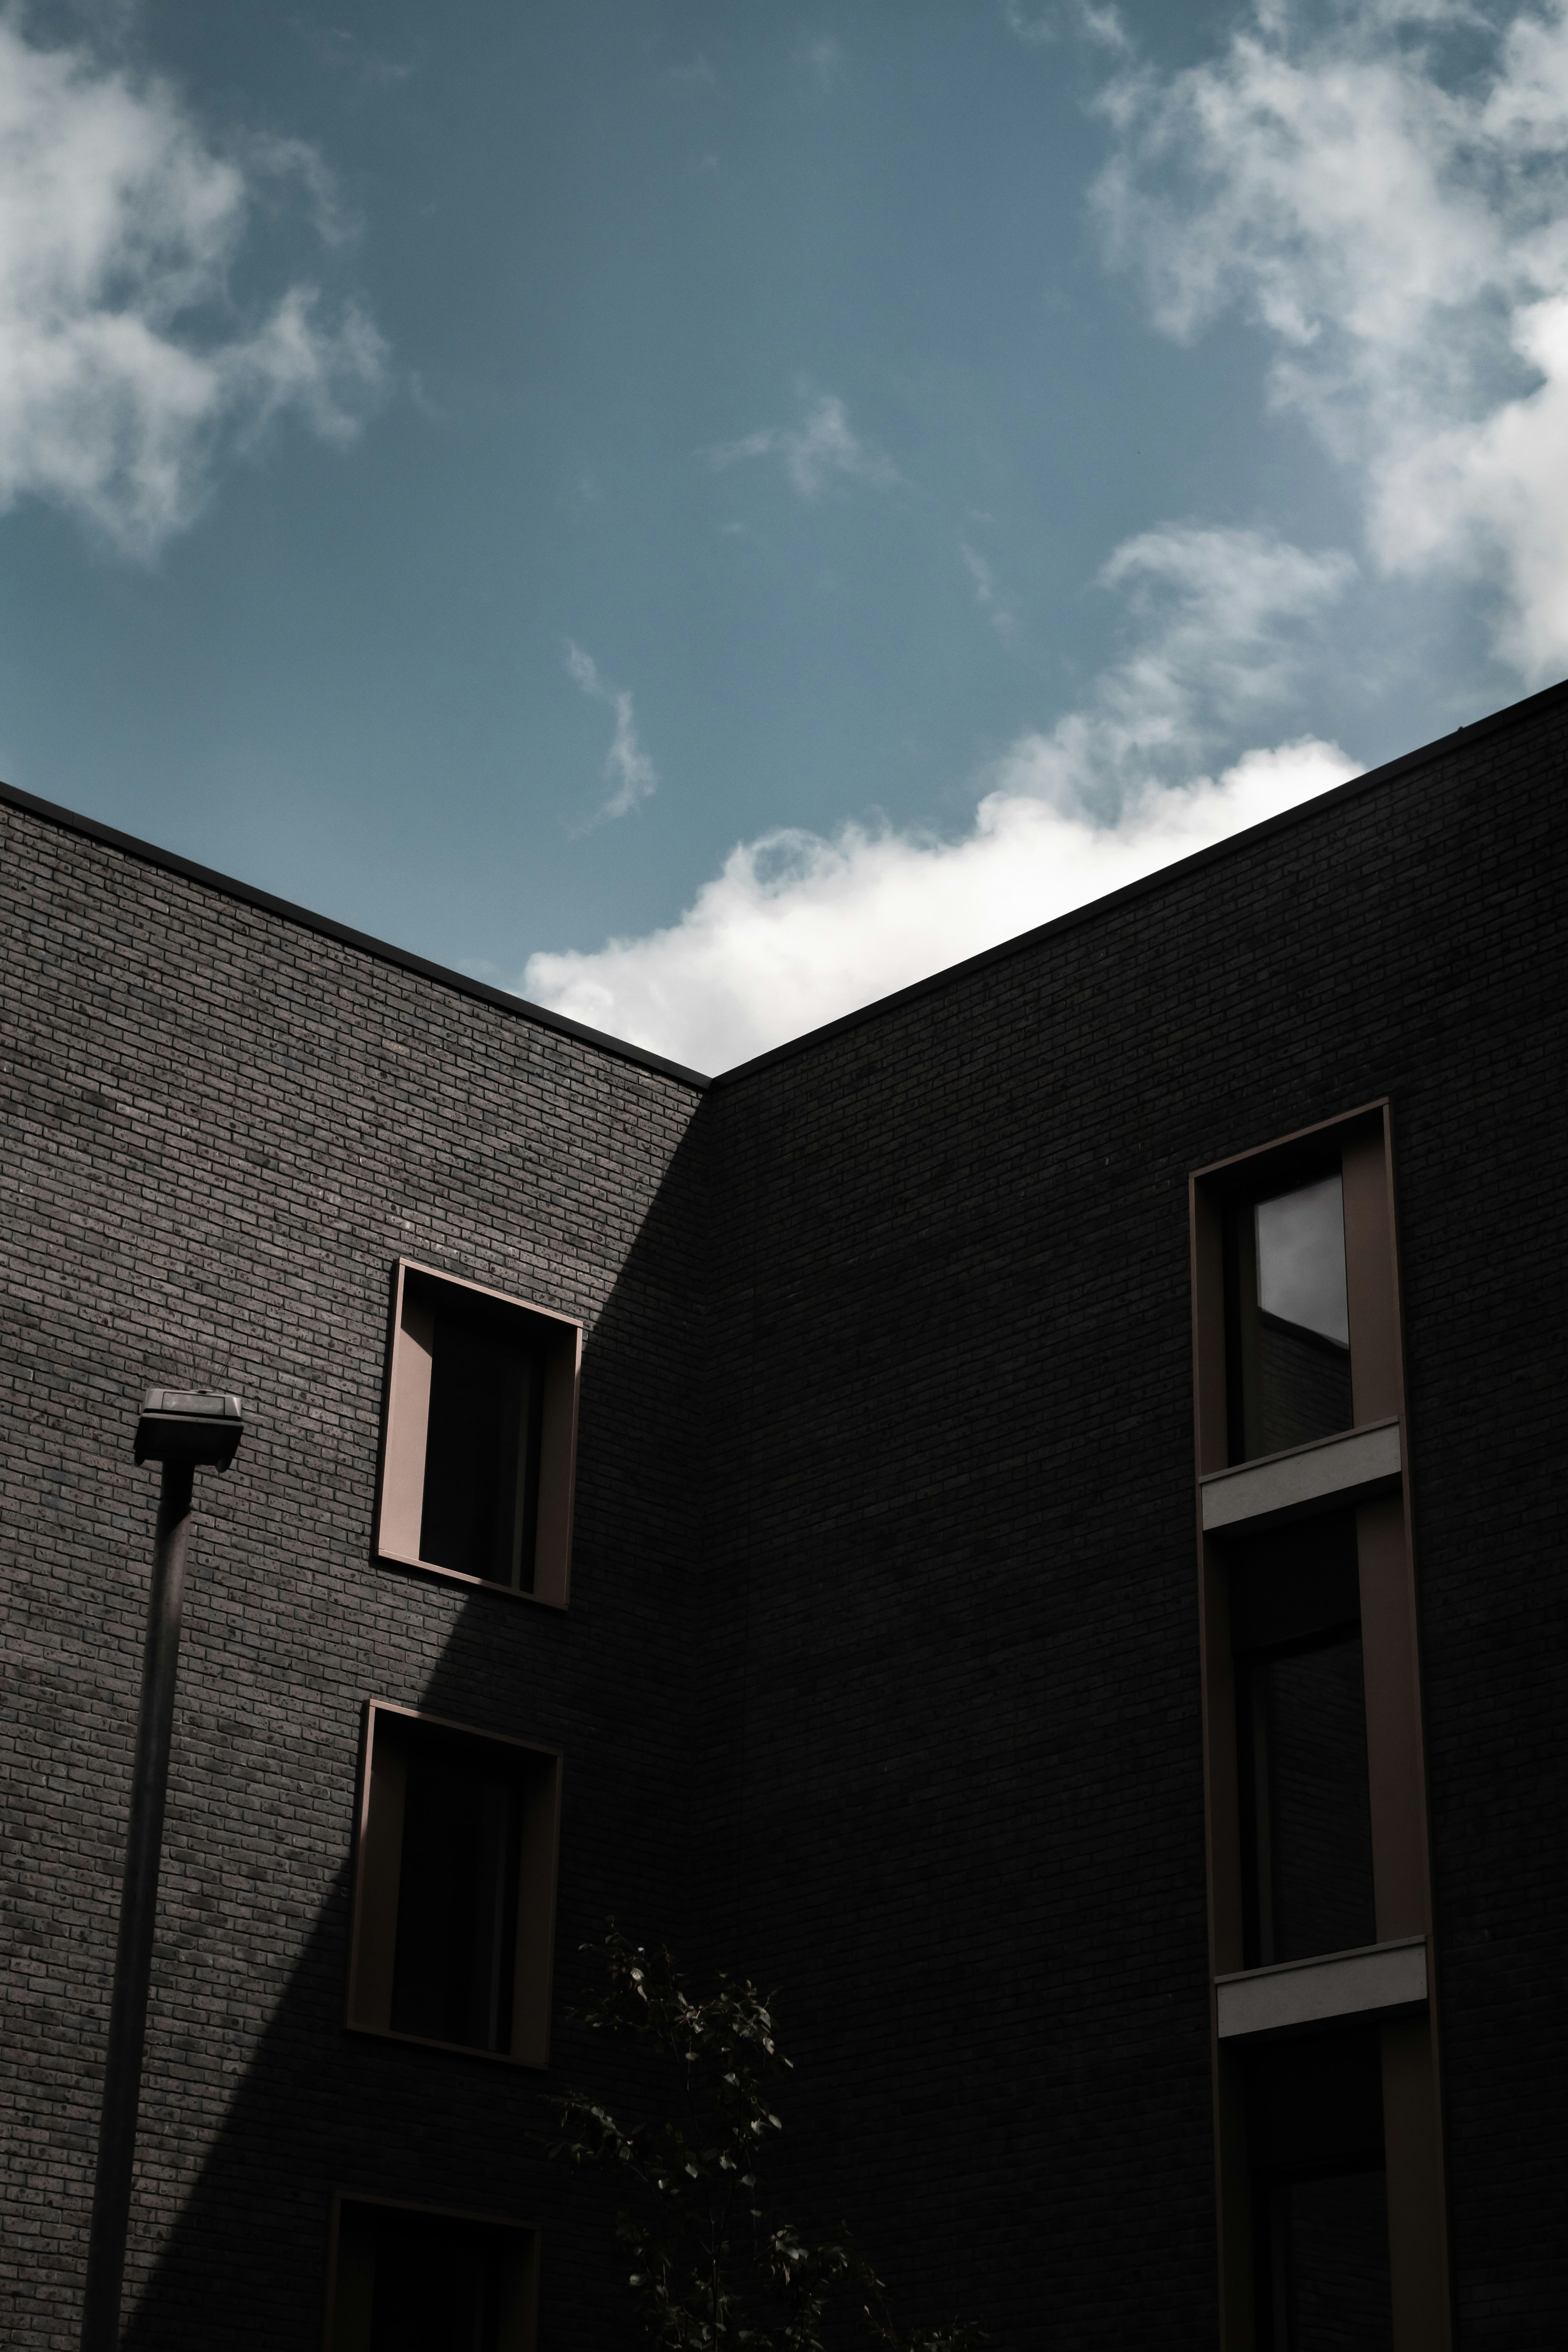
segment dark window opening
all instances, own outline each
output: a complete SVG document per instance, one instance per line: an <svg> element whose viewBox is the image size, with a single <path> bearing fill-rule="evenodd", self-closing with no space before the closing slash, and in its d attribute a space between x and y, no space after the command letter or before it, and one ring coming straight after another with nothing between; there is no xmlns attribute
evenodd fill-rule
<svg viewBox="0 0 1568 2352"><path fill-rule="evenodd" d="M483 2050L506 2051L511 2045L522 1797L518 1773L492 1749L426 1731L407 1742L403 1835L396 1919L391 2021L394 2032Z"/></svg>
<svg viewBox="0 0 1568 2352"><path fill-rule="evenodd" d="M429 1563L528 1592L533 1586L544 1376L543 1349L523 1317L431 1285L434 1327L419 1556Z"/></svg>
<svg viewBox="0 0 1568 2352"><path fill-rule="evenodd" d="M1375 2031L1306 2037L1250 2053L1247 2067L1247 2128L1253 2182L1255 2292L1258 2352L1392 2352L1393 2339L1379 2043Z"/></svg>
<svg viewBox="0 0 1568 2352"><path fill-rule="evenodd" d="M1226 1220L1226 1312L1229 1377L1229 1455L1233 1463L1282 1451L1349 1428L1353 1423L1341 1173L1337 1168L1291 1190L1235 1204Z"/></svg>
<svg viewBox="0 0 1568 2352"><path fill-rule="evenodd" d="M1233 1547L1229 1567L1237 1697L1246 1967L1263 1966L1362 1946L1375 1940L1370 1796L1354 1515L1341 1512Z"/></svg>
<svg viewBox="0 0 1568 2352"><path fill-rule="evenodd" d="M340 2207L330 2352L528 2352L532 2339L532 2231L347 2200Z"/></svg>
<svg viewBox="0 0 1568 2352"><path fill-rule="evenodd" d="M561 1761L555 1751L426 1718L376 1702L370 1710L348 1993L349 2023L354 2030L404 2036L531 2065L547 2063Z"/></svg>

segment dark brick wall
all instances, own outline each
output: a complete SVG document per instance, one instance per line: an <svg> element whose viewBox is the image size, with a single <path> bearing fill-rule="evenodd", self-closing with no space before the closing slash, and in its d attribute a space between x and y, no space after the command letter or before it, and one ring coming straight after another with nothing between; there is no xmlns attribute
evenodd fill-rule
<svg viewBox="0 0 1568 2352"><path fill-rule="evenodd" d="M1188 1171L1387 1093L1394 1099L1436 1845L1441 2011L1460 2341L1467 2352L1554 2342L1568 2304L1568 2261L1552 2202L1564 2168L1563 1853L1568 1613L1562 1541L1565 928L1563 778L1568 703L1562 696L1385 781L720 1088L703 1107L731 1213L714 1318L719 1430L707 1555L724 1660L727 1825L714 1828L717 1931L738 1962L777 1982L786 2038L801 2061L795 2182L820 2219L842 2203L921 2305L976 2311L1004 2347L1213 2344L1215 2325L1185 1191Z"/></svg>
<svg viewBox="0 0 1568 2352"><path fill-rule="evenodd" d="M138 2227L139 2346L310 2345L319 2321L325 2198L333 2181L544 2219L549 2346L615 2344L604 2243L522 2142L534 2088L499 2069L343 2036L344 1882L361 1703L373 1693L562 1743L566 1752L562 1961L605 1914L773 1985L793 2055L783 2177L803 2222L850 2218L913 2312L970 2311L1006 2349L1213 2344L1215 2319L1185 1200L1188 1170L1386 1093L1394 1101L1433 1809L1452 2222L1463 2352L1549 2343L1568 2297L1552 2197L1564 2163L1563 1880L1563 772L1568 698L1562 695L717 1087L708 1095L35 819L11 815L1 881L31 947L5 1034L16 1084L3 1176L26 1255L8 1300L24 1448L8 1467L7 1745L21 1995L5 2238L25 2347L73 2341L153 1492L124 1450L142 1383L220 1376L244 1391L255 1424L231 1479L205 1481L179 1726ZM368 1555L390 1261L400 1249L589 1318L574 1607L565 1618L374 1569Z"/></svg>
<svg viewBox="0 0 1568 2352"><path fill-rule="evenodd" d="M5 2005L0 2341L21 2347L75 2346L157 1474L129 1461L136 1402L147 1383L232 1385L250 1422L234 1472L198 1479L132 2252L138 2347L315 2347L320 2335L328 2198L336 2184L544 2217L552 2226L547 2287L554 2341L581 2341L604 2276L522 2134L539 2123L535 2080L490 2063L403 2050L342 2032L348 1864L363 1701L378 1696L562 1746L566 1754L559 1948L563 2000L570 2000L575 1950L614 1902L657 1920L679 1879L688 1758L677 1733L685 1664L668 1596L679 1589L688 1514L677 1412L689 1342L692 1182L669 1185L698 1097L692 1088L396 969L12 809L0 811L0 920L8 942L4 1034L5 1423L4 1705ZM400 1252L587 1319L574 1606L566 1614L375 1567L370 1555L391 1268Z"/></svg>

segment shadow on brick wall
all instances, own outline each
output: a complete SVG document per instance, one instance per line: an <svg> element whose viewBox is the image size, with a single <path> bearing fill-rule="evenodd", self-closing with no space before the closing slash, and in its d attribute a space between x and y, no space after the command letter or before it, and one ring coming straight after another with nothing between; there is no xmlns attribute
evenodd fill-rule
<svg viewBox="0 0 1568 2352"><path fill-rule="evenodd" d="M479 1593L467 1600L422 1687L361 1693L410 1701L447 1718L560 1745L565 1757L552 2067L545 2077L492 2061L378 2041L343 2027L353 1865L346 1853L175 2221L128 2278L126 2345L134 2352L212 2352L212 2347L313 2347L321 2340L331 2196L339 2189L531 2220L546 2232L542 2286L547 2340L587 2347L617 2341L618 2271L593 2200L545 2159L543 2091L569 2079L593 2085L601 2050L571 2018L588 1969L578 1948L603 1934L608 1913L695 1956L697 1941L688 1867L704 1782L698 1613L691 1605L700 1517L690 1478L691 1392L700 1379L700 1312L689 1281L693 1148L689 1136L595 1324L584 1352L573 1609L561 1618ZM177 2083L217 2072L223 2053L155 2014L153 2054L144 2091L137 2212L167 2201L158 2174L181 2171Z"/></svg>

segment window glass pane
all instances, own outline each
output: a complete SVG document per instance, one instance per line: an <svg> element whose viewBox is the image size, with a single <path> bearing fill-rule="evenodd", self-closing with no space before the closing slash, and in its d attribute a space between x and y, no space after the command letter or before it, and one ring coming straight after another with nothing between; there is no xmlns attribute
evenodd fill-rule
<svg viewBox="0 0 1568 2352"><path fill-rule="evenodd" d="M1276 2284L1276 2305L1283 2305L1284 2329L1275 2328L1278 2352L1393 2352L1391 2294L1384 2172L1379 2169L1280 2182L1276 2189L1276 2242L1282 2277Z"/></svg>
<svg viewBox="0 0 1568 2352"><path fill-rule="evenodd" d="M436 1314L419 1556L432 1564L527 1590L533 1580L531 1550L542 1385L533 1352L514 1328L500 1318L443 1301Z"/></svg>
<svg viewBox="0 0 1568 2352"><path fill-rule="evenodd" d="M1241 1320L1238 1367L1244 1456L1250 1457L1309 1443L1352 1425L1352 1411L1341 1178L1337 1174L1253 1203L1246 1212L1237 1250Z"/></svg>
<svg viewBox="0 0 1568 2352"><path fill-rule="evenodd" d="M504 1771L472 1759L456 1744L419 1739L409 1743L391 2018L393 2031L494 2052L510 2048L516 1946L521 1802L517 1781Z"/></svg>
<svg viewBox="0 0 1568 2352"><path fill-rule="evenodd" d="M527 2252L521 2233L396 2209L346 2203L341 2211L337 2286L331 2339L332 2352L511 2352L521 2342L521 2272Z"/></svg>
<svg viewBox="0 0 1568 2352"><path fill-rule="evenodd" d="M1349 1341L1341 1176L1336 1175L1256 1204L1258 1301L1262 1311L1346 1347Z"/></svg>
<svg viewBox="0 0 1568 2352"><path fill-rule="evenodd" d="M1359 1633L1328 1643L1247 1660L1242 1675L1244 1768L1247 1795L1252 1965L1264 1965L1357 1947L1375 1940L1370 1810L1362 1647Z"/></svg>

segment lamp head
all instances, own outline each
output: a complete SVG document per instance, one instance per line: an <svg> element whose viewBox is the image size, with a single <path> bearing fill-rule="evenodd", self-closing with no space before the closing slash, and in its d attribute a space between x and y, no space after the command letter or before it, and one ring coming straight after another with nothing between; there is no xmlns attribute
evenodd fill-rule
<svg viewBox="0 0 1568 2352"><path fill-rule="evenodd" d="M226 1471L233 1461L243 1429L241 1401L235 1395L218 1392L192 1392L156 1388L146 1392L137 1426L133 1448L135 1463L180 1461Z"/></svg>

